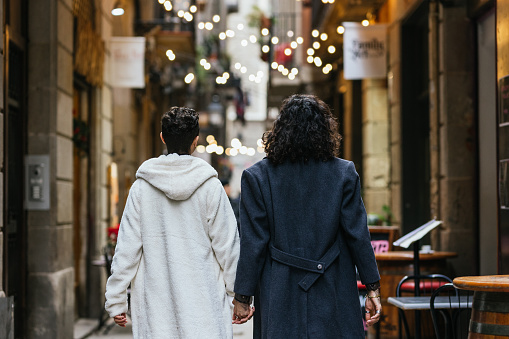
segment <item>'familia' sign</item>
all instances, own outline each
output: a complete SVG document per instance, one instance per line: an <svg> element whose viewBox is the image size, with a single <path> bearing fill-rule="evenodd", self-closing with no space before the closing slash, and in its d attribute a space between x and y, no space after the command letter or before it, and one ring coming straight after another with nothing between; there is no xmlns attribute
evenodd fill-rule
<svg viewBox="0 0 509 339"><path fill-rule="evenodd" d="M386 46L386 25L379 24L365 27L358 23L350 22L343 23L345 30L343 40L343 49L344 53L343 57L344 65L344 78L348 80L371 78L382 78L386 77L386 55L387 51Z"/></svg>

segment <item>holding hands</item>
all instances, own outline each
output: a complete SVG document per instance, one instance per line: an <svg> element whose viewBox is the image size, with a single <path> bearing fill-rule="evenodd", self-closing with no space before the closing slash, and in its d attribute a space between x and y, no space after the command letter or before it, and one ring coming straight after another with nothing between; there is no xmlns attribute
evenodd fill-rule
<svg viewBox="0 0 509 339"><path fill-rule="evenodd" d="M254 314L255 308L250 306L250 304L246 303L240 302L234 299L232 302L234 306L234 309L232 319L232 323L235 324L241 324L245 323L252 318L253 314Z"/></svg>

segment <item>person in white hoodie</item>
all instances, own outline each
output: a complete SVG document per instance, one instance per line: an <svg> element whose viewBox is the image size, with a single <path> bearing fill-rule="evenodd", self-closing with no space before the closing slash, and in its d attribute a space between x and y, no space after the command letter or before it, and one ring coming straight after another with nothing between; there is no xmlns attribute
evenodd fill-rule
<svg viewBox="0 0 509 339"><path fill-rule="evenodd" d="M136 172L136 180L130 190L122 218L110 276L107 282L105 308L118 325L123 326L127 323L127 288L131 283L131 307L133 338L232 338L232 316L230 302L233 290L239 251L239 239L235 217L228 199L215 170L204 160L191 156L197 145L199 131L198 114L191 108L173 107L163 115L161 138L166 145L169 154L146 160Z"/></svg>

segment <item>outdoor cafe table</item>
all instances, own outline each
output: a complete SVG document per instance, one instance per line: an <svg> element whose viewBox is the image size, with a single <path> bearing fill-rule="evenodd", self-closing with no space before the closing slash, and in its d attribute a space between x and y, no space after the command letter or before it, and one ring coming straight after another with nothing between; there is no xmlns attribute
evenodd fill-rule
<svg viewBox="0 0 509 339"><path fill-rule="evenodd" d="M509 337L509 275L492 275L490 276L475 276L459 277L453 280L454 286L459 289L470 290L474 291L472 311L471 319L469 329L469 339L503 337Z"/></svg>
<svg viewBox="0 0 509 339"><path fill-rule="evenodd" d="M430 296L420 296L418 297L388 297L388 303L393 305L403 310L430 310ZM468 301L468 307L472 307L472 298L468 298L467 296L460 296L459 303L458 302L458 296L439 296L435 298L435 303L434 305L435 309L449 309L457 307L458 304L462 305L462 307L466 307Z"/></svg>
<svg viewBox="0 0 509 339"><path fill-rule="evenodd" d="M391 251L383 253L375 253L376 258L381 277L381 291L383 312L383 316L379 324L381 337L385 339L394 339L398 338L398 313L397 308L387 302L387 297L395 294L396 287L401 279L407 275L413 275L414 271L413 262L414 264L414 255L413 251ZM419 255L421 270L421 274L426 274L437 273L448 274L444 269L446 266L446 260L457 256L457 253L453 252L434 251L431 253L420 253ZM374 334L375 330L371 327L367 330Z"/></svg>

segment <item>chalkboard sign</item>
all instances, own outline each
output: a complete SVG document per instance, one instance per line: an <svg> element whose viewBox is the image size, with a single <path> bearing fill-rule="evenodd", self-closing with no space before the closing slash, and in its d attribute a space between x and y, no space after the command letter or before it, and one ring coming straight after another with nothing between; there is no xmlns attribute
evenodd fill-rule
<svg viewBox="0 0 509 339"><path fill-rule="evenodd" d="M499 126L509 125L509 76L505 76L499 80L499 97L500 107L499 122Z"/></svg>

